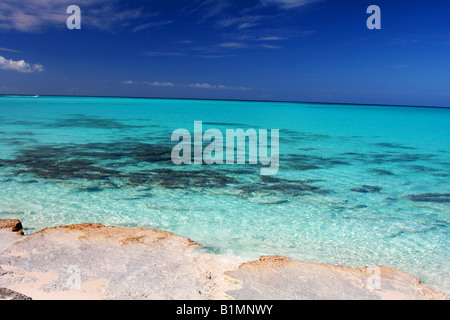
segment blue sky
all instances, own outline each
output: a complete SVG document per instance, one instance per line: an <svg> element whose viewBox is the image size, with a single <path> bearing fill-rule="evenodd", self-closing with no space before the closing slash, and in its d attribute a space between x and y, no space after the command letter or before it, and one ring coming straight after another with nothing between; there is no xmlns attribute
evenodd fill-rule
<svg viewBox="0 0 450 320"><path fill-rule="evenodd" d="M439 106L450 107L450 1L323 0L159 0L137 1L103 0L0 0L0 94L82 95L266 100L332 102ZM67 6L77 4L82 10L81 30L69 30L66 26ZM381 8L381 30L370 30L366 27L367 7L374 4Z"/></svg>

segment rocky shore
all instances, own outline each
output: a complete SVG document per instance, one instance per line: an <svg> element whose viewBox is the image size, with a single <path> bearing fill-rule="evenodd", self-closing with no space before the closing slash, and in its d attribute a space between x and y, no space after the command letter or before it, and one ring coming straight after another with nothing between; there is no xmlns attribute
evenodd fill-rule
<svg viewBox="0 0 450 320"><path fill-rule="evenodd" d="M0 220L0 299L184 299L188 300L235 299L240 300L263 299L430 299L450 299L449 295L424 286L413 275L385 266L360 268L297 262L281 256L265 256L256 261L249 262L230 257L208 253L201 245L187 238L163 231L141 228L109 227L94 223L48 228L27 236L23 235L21 222L17 220Z"/></svg>

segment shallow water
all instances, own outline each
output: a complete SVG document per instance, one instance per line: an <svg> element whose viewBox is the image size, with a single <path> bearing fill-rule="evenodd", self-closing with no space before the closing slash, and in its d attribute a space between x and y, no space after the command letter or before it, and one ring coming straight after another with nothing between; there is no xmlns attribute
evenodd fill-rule
<svg viewBox="0 0 450 320"><path fill-rule="evenodd" d="M19 218L30 232L51 226L97 221L106 225L141 226L165 230L189 237L217 253L230 253L250 259L269 254L284 255L300 261L356 266L383 265L394 267L415 275L427 285L449 292L450 158L450 109L401 107L226 101L60 97L5 97L0 98L0 218ZM203 129L221 129L280 129L280 170L276 176L261 177L259 165L194 165L174 166L170 160L171 132L182 127L193 133L194 121L203 121Z"/></svg>

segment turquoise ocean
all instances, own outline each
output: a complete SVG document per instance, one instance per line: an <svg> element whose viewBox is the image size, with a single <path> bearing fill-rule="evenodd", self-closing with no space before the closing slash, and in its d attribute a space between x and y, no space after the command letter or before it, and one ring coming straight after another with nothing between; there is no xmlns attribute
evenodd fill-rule
<svg viewBox="0 0 450 320"><path fill-rule="evenodd" d="M46 227L89 222L118 226L135 226L166 230L189 238L204 245L206 251L256 260L261 255L283 255L299 261L352 266L385 265L411 273L430 287L450 292L450 109L440 108L264 102L116 98L0 96L0 219L14 218L22 220L27 235ZM194 133L194 121L202 121L204 130L215 128L225 133L225 129L280 129L280 168L275 176L261 176L259 165L175 165L171 162L172 132L182 127Z"/></svg>

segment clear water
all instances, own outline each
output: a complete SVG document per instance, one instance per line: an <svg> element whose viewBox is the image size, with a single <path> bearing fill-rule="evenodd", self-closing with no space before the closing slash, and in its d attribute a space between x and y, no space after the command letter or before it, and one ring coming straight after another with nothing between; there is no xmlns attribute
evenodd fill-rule
<svg viewBox="0 0 450 320"><path fill-rule="evenodd" d="M249 260L271 254L283 255L301 261L353 266L386 265L410 272L429 286L450 292L449 236L450 212L450 109L347 105L331 105L260 102L65 97L5 97L0 98L0 218L19 218L30 232L51 226L98 221L106 225L139 226L166 230L189 237L218 254L233 253ZM175 166L167 159L173 144L170 139L173 130L184 127L193 133L193 122L202 120L204 129L280 129L280 171L273 178L262 178L257 165L195 165Z"/></svg>

